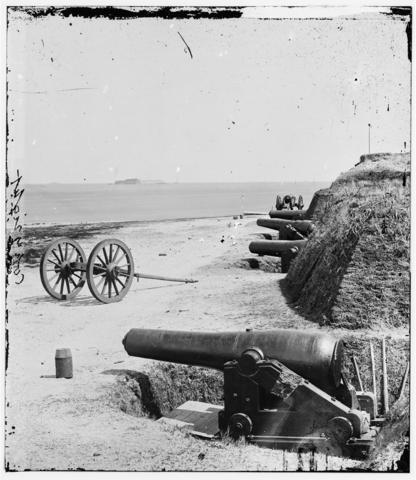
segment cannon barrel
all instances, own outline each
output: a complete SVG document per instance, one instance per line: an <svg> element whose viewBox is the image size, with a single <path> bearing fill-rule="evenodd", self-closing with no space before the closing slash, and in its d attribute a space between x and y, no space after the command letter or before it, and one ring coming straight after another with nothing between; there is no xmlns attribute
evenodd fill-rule
<svg viewBox="0 0 416 480"><path fill-rule="evenodd" d="M257 220L257 225L260 226L276 230L279 230L285 226L288 225L292 226L302 234L307 234L311 233L314 228L314 223L310 220L295 220L279 219L275 218L267 219L262 218Z"/></svg>
<svg viewBox="0 0 416 480"><path fill-rule="evenodd" d="M279 256L283 253L289 251L292 247L302 248L306 244L308 240L262 240L254 241L250 242L249 247L250 252L261 255Z"/></svg>
<svg viewBox="0 0 416 480"><path fill-rule="evenodd" d="M292 220L300 220L307 219L308 217L308 211L300 210L279 210L273 209L269 211L269 216L272 218L276 218Z"/></svg>
<svg viewBox="0 0 416 480"><path fill-rule="evenodd" d="M244 351L250 347L256 347L261 349L266 357L277 360L293 371L325 391L332 391L340 384L343 350L343 342L325 334L309 333L297 330L285 330L221 332L206 332L170 331L155 329L144 329L132 328L124 337L123 344L126 351L129 355L157 360L212 368L222 370L225 362L239 358Z"/></svg>

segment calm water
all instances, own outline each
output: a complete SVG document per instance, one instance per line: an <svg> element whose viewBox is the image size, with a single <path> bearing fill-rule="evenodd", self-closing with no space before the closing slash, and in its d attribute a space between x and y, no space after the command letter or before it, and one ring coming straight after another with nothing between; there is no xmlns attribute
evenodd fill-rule
<svg viewBox="0 0 416 480"><path fill-rule="evenodd" d="M22 205L26 224L41 223L86 223L110 221L138 221L206 217L236 215L245 212L268 212L275 202L276 195L294 194L303 196L306 208L316 190L327 187L330 183L318 182L298 182L294 183L235 183L134 185L74 184L26 185Z"/></svg>

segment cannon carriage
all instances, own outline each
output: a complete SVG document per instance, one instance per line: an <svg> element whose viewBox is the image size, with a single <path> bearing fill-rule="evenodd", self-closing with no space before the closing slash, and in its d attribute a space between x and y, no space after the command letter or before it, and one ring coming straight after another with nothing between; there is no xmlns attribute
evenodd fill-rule
<svg viewBox="0 0 416 480"><path fill-rule="evenodd" d="M300 194L297 200L294 195L284 195L283 198L279 195L277 195L275 205L276 210L294 210L295 208L299 210L302 210L304 206L303 198Z"/></svg>
<svg viewBox="0 0 416 480"><path fill-rule="evenodd" d="M355 391L342 373L343 355L343 342L329 335L292 330L251 331L239 332L196 332L171 331L133 328L124 336L123 345L128 355L140 357L217 369L224 372L224 408L210 406L210 410L218 414L218 422L208 433L205 424L199 436L214 438L227 434L234 438L244 437L248 441L265 447L292 449L309 447L348 456L365 456L371 449L383 420L377 415L377 402L372 392ZM177 416L169 417L187 422L189 410L185 404L176 410ZM199 435L196 424L191 427L194 434ZM205 410L199 405L200 412Z"/></svg>
<svg viewBox="0 0 416 480"><path fill-rule="evenodd" d="M75 240L68 238L60 238L51 243L43 253L40 264L40 275L42 284L49 295L58 300L71 300L79 294L86 282L92 295L99 301L103 303L112 303L121 301L129 290L135 277L138 281L141 278L188 283L194 283L198 280L168 277L134 272L134 261L130 250L125 243L117 239L107 239L100 242L94 247L87 260L84 250Z"/></svg>

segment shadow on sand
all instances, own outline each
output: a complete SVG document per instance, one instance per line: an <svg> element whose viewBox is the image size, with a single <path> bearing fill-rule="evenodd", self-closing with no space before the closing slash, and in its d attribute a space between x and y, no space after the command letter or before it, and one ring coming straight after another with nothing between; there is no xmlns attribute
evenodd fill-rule
<svg viewBox="0 0 416 480"><path fill-rule="evenodd" d="M26 297L19 300L19 302L31 304L45 303L57 304L62 307L90 306L94 306L105 305L92 297L80 297L68 300L59 300L54 298L47 295L42 295L40 296L36 296Z"/></svg>

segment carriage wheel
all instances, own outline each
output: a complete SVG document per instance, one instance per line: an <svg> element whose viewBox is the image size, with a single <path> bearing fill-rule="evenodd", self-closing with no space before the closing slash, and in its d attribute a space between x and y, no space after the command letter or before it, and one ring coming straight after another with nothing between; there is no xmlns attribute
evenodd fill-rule
<svg viewBox="0 0 416 480"><path fill-rule="evenodd" d="M74 298L80 291L85 283L86 276L85 272L86 260L86 256L80 245L76 241L67 238L63 238L55 241L49 246L42 256L40 264L40 274L42 283L46 291L53 297L59 300L65 300Z"/></svg>
<svg viewBox="0 0 416 480"><path fill-rule="evenodd" d="M87 280L89 288L93 296L102 303L111 303L120 301L127 293L132 283L134 275L134 265L133 258L129 249L122 241L115 239L110 239L99 242L92 251L89 257L87 265Z"/></svg>

